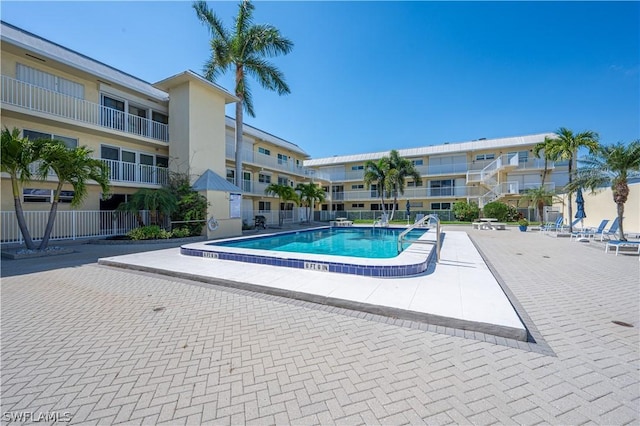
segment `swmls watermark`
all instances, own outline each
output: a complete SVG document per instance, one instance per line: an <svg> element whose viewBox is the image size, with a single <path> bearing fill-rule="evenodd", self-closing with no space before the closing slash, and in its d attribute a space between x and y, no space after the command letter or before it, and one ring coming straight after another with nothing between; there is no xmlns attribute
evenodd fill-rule
<svg viewBox="0 0 640 426"><path fill-rule="evenodd" d="M19 411L14 412L2 412L2 420L8 422L70 422L72 418L71 412L39 412Z"/></svg>

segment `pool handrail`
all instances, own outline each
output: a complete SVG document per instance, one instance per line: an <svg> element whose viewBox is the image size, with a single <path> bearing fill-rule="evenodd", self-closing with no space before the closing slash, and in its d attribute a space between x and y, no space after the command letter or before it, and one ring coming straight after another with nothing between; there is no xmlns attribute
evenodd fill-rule
<svg viewBox="0 0 640 426"><path fill-rule="evenodd" d="M404 242L405 236L410 232L419 226L424 226L426 222L430 222L432 218L436 224L436 261L439 262L440 258L440 234L441 236L440 220L438 216L434 214L429 214L417 221L402 232L398 237L398 253L402 252L402 246ZM422 241L418 240L413 243L427 243L431 244L431 241Z"/></svg>

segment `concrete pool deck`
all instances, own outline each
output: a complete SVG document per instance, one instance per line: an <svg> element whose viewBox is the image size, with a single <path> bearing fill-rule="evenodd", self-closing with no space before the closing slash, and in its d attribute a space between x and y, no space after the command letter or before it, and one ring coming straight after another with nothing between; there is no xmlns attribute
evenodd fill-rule
<svg viewBox="0 0 640 426"><path fill-rule="evenodd" d="M411 277L397 278L378 278L246 263L181 255L178 248L120 256L100 258L100 264L167 275L255 291L409 320L421 321L435 325L479 332L512 339L526 340L527 331L504 292L482 257L465 232L457 231L446 231L440 261L436 266L433 262L425 273Z"/></svg>

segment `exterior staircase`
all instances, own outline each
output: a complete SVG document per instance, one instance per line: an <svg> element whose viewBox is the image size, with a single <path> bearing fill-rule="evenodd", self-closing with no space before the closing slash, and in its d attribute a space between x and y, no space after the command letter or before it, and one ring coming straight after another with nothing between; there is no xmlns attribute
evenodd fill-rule
<svg viewBox="0 0 640 426"><path fill-rule="evenodd" d="M476 183L479 185L481 195L475 197L480 208L489 203L498 199L507 194L514 193L518 193L518 182L500 182L502 176L506 176L506 172L518 168L518 153L511 154L503 154L479 171L468 171L466 177L467 184Z"/></svg>

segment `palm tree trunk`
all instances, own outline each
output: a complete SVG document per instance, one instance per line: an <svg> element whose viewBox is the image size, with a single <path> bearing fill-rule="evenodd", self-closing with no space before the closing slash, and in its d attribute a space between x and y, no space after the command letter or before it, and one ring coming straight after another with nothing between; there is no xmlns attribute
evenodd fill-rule
<svg viewBox="0 0 640 426"><path fill-rule="evenodd" d="M618 238L622 241L627 241L627 240L624 233L623 226L624 204L623 202L618 202L617 205L618 220L619 228L619 232L618 230L620 237Z"/></svg>
<svg viewBox="0 0 640 426"><path fill-rule="evenodd" d="M14 199L14 206L19 229L22 235L27 249L32 250L36 247L35 246L29 232L24 215L24 212L21 204L20 197L19 187L17 179L13 176L11 176L11 180Z"/></svg>
<svg viewBox="0 0 640 426"><path fill-rule="evenodd" d="M38 250L43 250L47 248L57 213L57 211L59 200L59 196L62 189L62 182L59 182L57 187L54 193L54 196L44 234Z"/></svg>
<svg viewBox="0 0 640 426"><path fill-rule="evenodd" d="M243 137L243 106L242 101L238 101L240 102L236 102L236 136L235 134L236 141L236 145L235 160L236 164L235 171L235 182L236 186L241 187L242 171L242 159Z"/></svg>
<svg viewBox="0 0 640 426"><path fill-rule="evenodd" d="M573 212L572 205L572 194L570 191L568 194L568 218L569 232L571 233L573 232L572 221ZM572 182L572 174L573 156L569 159L568 168L568 178L569 186Z"/></svg>

